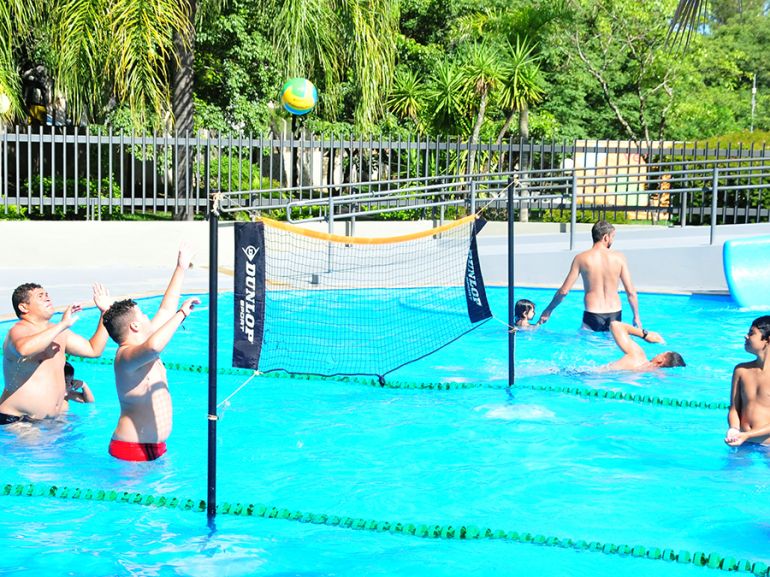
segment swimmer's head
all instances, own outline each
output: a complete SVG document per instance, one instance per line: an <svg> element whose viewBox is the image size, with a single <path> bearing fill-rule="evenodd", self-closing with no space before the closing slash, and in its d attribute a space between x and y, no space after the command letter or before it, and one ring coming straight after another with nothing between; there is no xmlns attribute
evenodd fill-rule
<svg viewBox="0 0 770 577"><path fill-rule="evenodd" d="M72 387L72 383L74 376L74 368L72 364L68 362L65 362L64 369L64 373L65 383L68 389Z"/></svg>
<svg viewBox="0 0 770 577"><path fill-rule="evenodd" d="M613 225L605 221L601 220L594 224L591 231L592 237L594 243L601 242L605 236L609 236L608 245L611 245L614 237L615 229Z"/></svg>
<svg viewBox="0 0 770 577"><path fill-rule="evenodd" d="M669 351L656 355L651 361L652 364L657 367L662 368L685 367L686 364L683 358L679 353L673 351Z"/></svg>
<svg viewBox="0 0 770 577"><path fill-rule="evenodd" d="M139 309L136 302L130 299L123 300L114 302L104 314L103 318L103 322L106 329L111 338L117 343L121 343L126 337L132 324L139 320Z"/></svg>
<svg viewBox="0 0 770 577"><path fill-rule="evenodd" d="M755 319L752 323L750 328L756 328L761 335L763 340L770 340L770 315L765 315Z"/></svg>
<svg viewBox="0 0 770 577"><path fill-rule="evenodd" d="M53 308L47 293L40 284L33 283L26 283L17 287L12 294L12 306L17 317L21 318L23 314L28 313L33 300L46 304L51 310L51 314L53 314Z"/></svg>
<svg viewBox="0 0 770 577"><path fill-rule="evenodd" d="M529 300L525 299L519 299L515 304L514 312L515 320L517 322L523 319L529 320L535 317L535 306L533 302Z"/></svg>

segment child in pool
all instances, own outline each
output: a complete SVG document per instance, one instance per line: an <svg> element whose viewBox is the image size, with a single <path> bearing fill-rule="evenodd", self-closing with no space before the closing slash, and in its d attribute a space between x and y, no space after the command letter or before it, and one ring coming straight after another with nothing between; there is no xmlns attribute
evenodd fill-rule
<svg viewBox="0 0 770 577"><path fill-rule="evenodd" d="M74 368L69 362L65 362L64 371L66 390L65 400L83 403L91 403L95 402L95 398L87 383L78 379L74 379Z"/></svg>
<svg viewBox="0 0 770 577"><path fill-rule="evenodd" d="M517 330L521 329L528 330L537 328L538 325L530 322L535 316L535 306L532 301L525 299L520 299L515 303L514 314L514 322Z"/></svg>

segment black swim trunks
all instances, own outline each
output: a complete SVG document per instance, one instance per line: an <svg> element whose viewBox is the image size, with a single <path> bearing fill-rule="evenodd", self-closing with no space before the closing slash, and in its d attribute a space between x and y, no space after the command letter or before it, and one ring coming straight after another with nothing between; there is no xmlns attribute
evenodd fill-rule
<svg viewBox="0 0 770 577"><path fill-rule="evenodd" d="M584 311L583 318L583 324L592 330L598 332L605 332L610 330L610 323L613 321L621 321L622 311L620 311L609 313L593 313L588 311Z"/></svg>
<svg viewBox="0 0 770 577"><path fill-rule="evenodd" d="M0 426L7 425L19 422L34 422L34 419L32 419L26 415L11 415L0 413Z"/></svg>

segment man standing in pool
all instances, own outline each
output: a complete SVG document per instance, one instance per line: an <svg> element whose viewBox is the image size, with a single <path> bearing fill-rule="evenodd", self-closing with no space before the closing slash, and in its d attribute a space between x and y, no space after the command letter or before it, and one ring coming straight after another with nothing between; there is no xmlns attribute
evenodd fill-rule
<svg viewBox="0 0 770 577"><path fill-rule="evenodd" d="M617 345L624 354L620 359L602 367L602 370L608 370L653 371L661 368L680 367L686 366L685 362L680 354L673 351L668 351L657 355L649 360L644 351L631 337L636 336L650 343L664 343L663 339L660 334L617 321L611 321L610 326L610 331Z"/></svg>
<svg viewBox="0 0 770 577"><path fill-rule="evenodd" d="M736 446L747 443L770 445L770 316L761 316L753 321L745 338L744 349L757 357L753 361L737 364L733 371L730 407L728 413L728 430L724 441L729 445Z"/></svg>
<svg viewBox="0 0 770 577"><path fill-rule="evenodd" d="M565 298L580 275L582 277L585 293L584 302L583 327L596 331L609 331L611 321L621 321L621 303L618 291L618 281L623 283L632 312L634 326L641 328L638 306L638 295L632 283L625 255L616 251L610 251L615 235L615 228L605 221L599 221L592 228L593 247L577 255L573 260L567 277L539 318L538 325L547 322L553 311Z"/></svg>
<svg viewBox="0 0 770 577"><path fill-rule="evenodd" d="M166 441L170 434L172 426L172 406L165 368L159 356L166 347L177 330L200 301L197 297L188 299L178 306L184 276L191 263L192 253L184 245L179 251L176 266L157 312L152 321L142 312L135 301L129 299L116 302L104 313L104 324L111 338L119 345L114 364L117 392L121 409L120 416L109 446L109 453L117 458L129 461L148 461L155 460L166 452Z"/></svg>
<svg viewBox="0 0 770 577"><path fill-rule="evenodd" d="M93 336L88 340L70 330L77 320L81 305L75 303L66 307L59 322L53 323L54 308L47 291L38 284L26 283L16 288L12 295L12 305L19 320L10 330L3 345L3 370L5 387L0 398L0 425L32 421L54 417L67 411L68 404L65 398L67 394L64 371L66 353L89 358L100 357L106 345L107 333L100 320ZM93 289L93 300L102 313L111 305L112 299L102 284L94 284Z"/></svg>

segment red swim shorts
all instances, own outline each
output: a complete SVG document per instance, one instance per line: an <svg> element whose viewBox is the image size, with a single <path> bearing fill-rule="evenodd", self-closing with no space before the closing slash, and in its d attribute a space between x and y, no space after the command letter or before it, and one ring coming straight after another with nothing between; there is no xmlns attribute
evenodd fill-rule
<svg viewBox="0 0 770 577"><path fill-rule="evenodd" d="M141 443L125 442L112 439L109 446L109 454L116 458L128 461L151 461L156 459L163 455L167 450L165 442L161 443Z"/></svg>

